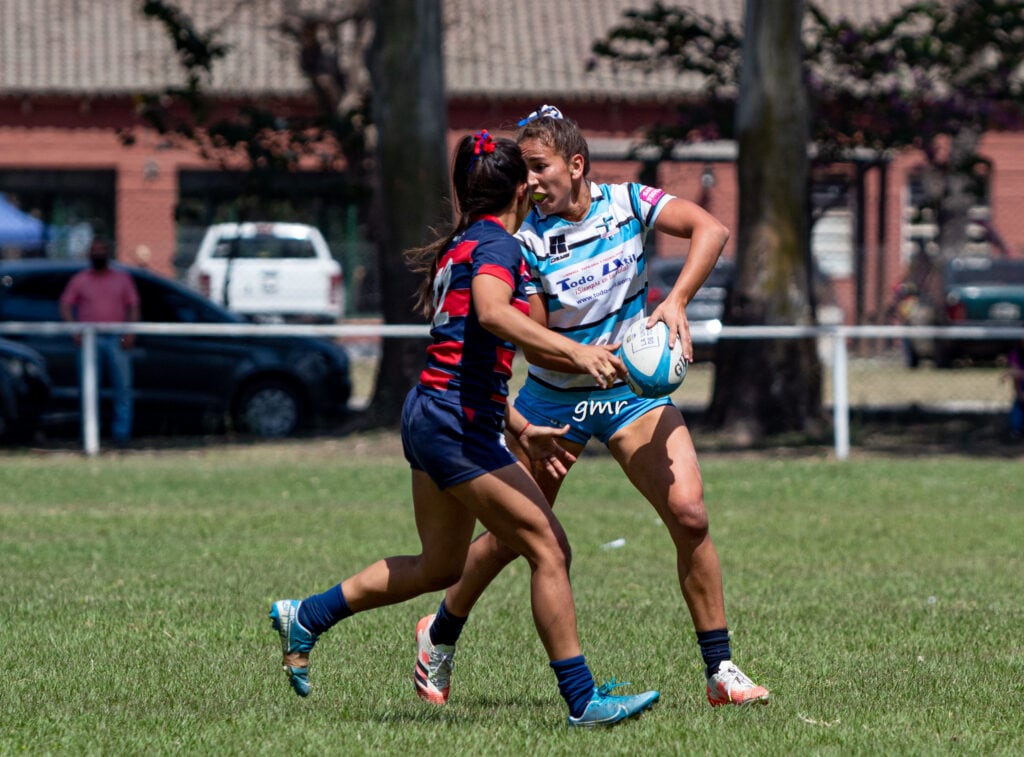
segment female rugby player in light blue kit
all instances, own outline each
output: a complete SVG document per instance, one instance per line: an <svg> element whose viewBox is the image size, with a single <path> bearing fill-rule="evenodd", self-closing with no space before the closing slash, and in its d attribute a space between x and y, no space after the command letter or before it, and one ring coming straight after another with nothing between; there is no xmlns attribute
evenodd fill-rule
<svg viewBox="0 0 1024 757"><path fill-rule="evenodd" d="M431 322L432 341L419 384L408 394L402 417L402 446L412 469L413 506L423 551L419 555L390 557L378 561L322 593L274 603L269 616L282 641L284 671L297 695L309 694L308 657L320 634L351 615L448 587L460 577L477 519L530 563L533 617L569 711L570 726L608 725L641 713L658 699L658 691L626 696L610 694L610 685L597 687L580 649L568 572L568 545L564 533L527 468L508 450L503 432L508 381L517 344L549 357L563 359L598 382L610 383L625 369L610 347L584 345L554 333L529 318L525 287L528 277L514 233L528 212L527 169L517 144L510 140L494 140L485 132L463 138L454 155L452 179L460 217L452 232L409 256L414 268L426 274L418 302Z"/></svg>
<svg viewBox="0 0 1024 757"><path fill-rule="evenodd" d="M578 127L550 105L521 121L518 142L530 169L529 186L535 206L518 233L532 277L528 290L532 318L557 332L584 344L616 344L634 321L665 321L674 340L681 339L685 358L692 361L693 351L685 307L713 268L729 235L725 227L695 204L642 184L593 184L586 179L590 166L588 146ZM720 562L709 532L698 460L687 426L671 399L639 399L621 380L609 388L560 359L553 360L523 347L531 364L526 382L516 399L508 430L511 444L523 458L533 458L535 476L549 502L554 503L564 475L592 436L604 443L637 489L648 499L668 528L677 550L678 582L692 618L705 667L706 695L712 706L769 701L769 691L751 681L732 661ZM449 689L454 646L470 610L492 579L517 555L488 533L473 542L462 579L448 590L437 613L420 621L429 627L429 640L443 651L427 675ZM687 260L667 298L650 315L645 313L647 282L644 238L651 229L691 240ZM538 455L542 427L569 425L569 432ZM534 447L526 450L521 443L532 438Z"/></svg>

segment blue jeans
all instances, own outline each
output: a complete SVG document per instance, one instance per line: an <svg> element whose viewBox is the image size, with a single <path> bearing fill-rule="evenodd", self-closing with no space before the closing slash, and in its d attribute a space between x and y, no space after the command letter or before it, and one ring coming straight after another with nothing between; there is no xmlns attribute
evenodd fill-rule
<svg viewBox="0 0 1024 757"><path fill-rule="evenodd" d="M112 413L111 436L115 442L127 442L131 436L133 421L133 376L131 351L122 348L120 335L100 334L96 336L97 360L97 385L102 387L104 378L108 378L112 394ZM78 359L80 378L84 375L84 368L80 350Z"/></svg>
<svg viewBox="0 0 1024 757"><path fill-rule="evenodd" d="M1019 438L1024 432L1024 401L1018 398L1013 401L1009 417L1010 433Z"/></svg>

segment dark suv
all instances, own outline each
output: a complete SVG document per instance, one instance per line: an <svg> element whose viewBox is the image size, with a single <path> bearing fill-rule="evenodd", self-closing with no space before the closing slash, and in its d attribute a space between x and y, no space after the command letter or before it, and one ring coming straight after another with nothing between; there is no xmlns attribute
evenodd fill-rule
<svg viewBox="0 0 1024 757"><path fill-rule="evenodd" d="M217 431L228 427L266 437L287 436L320 420L339 418L345 413L352 390L348 354L331 340L307 337L138 335L133 355L136 430L160 433L187 430ZM43 260L0 261L0 334L4 321L60 322L58 299L68 281L84 264ZM234 324L246 321L178 283L143 269L122 267L132 275L140 296L142 322L181 324ZM55 389L52 409L77 412L80 404L76 345L68 334L12 334L9 338L21 340L44 355ZM101 389L104 410L107 392Z"/></svg>
<svg viewBox="0 0 1024 757"><path fill-rule="evenodd" d="M735 264L730 260L719 258L713 270L687 306L686 312L692 331L709 326L713 334L721 325L727 300L735 280ZM651 260L648 279L647 313L652 312L664 299L673 286L685 262L685 257L657 257ZM694 341L695 359L699 361L712 359L715 345L711 343Z"/></svg>
<svg viewBox="0 0 1024 757"><path fill-rule="evenodd" d="M943 310L937 312L923 304L920 310L925 314L916 322L937 325L961 326L1016 327L1024 326L1024 259L979 257L955 257L945 265L942 281ZM1015 339L934 339L924 339L911 341L908 361L911 366L916 366L921 358L931 358L938 367L949 367L959 360L988 362L1006 355L1015 343Z"/></svg>

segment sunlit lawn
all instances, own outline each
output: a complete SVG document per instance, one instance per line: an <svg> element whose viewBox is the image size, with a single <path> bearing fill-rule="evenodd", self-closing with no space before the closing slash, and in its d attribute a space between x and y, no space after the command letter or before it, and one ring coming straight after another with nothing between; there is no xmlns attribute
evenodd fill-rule
<svg viewBox="0 0 1024 757"><path fill-rule="evenodd" d="M836 462L817 457L783 461L745 455L706 458L703 465L714 536L722 558L735 654L742 667L773 691L770 707L712 710L705 701L698 649L674 579L674 557L665 529L605 454L587 454L571 476L558 509L574 546L573 577L584 649L596 675L660 689L663 701L639 721L604 732L569 732L562 703L530 619L526 566L518 562L501 576L472 615L460 648L451 703L441 710L417 701L410 681L415 620L435 608L439 594L350 619L324 636L313 656L314 693L305 701L294 697L278 667L279 648L265 615L273 599L321 590L380 556L417 551L406 468L392 435L368 435L341 440L108 455L8 453L0 459L1 606L0 753L66 754L595 754L842 754L1015 753L1024 748L1020 579L1024 572L1024 524L1018 463L948 457L920 461L871 459ZM601 548L616 539L626 540L620 549Z"/></svg>

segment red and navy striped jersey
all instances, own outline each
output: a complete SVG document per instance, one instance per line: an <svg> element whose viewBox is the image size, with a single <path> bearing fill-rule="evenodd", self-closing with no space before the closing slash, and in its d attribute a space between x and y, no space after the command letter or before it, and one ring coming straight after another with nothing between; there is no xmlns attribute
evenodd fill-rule
<svg viewBox="0 0 1024 757"><path fill-rule="evenodd" d="M512 290L510 304L526 314L529 308L525 290L528 274L519 243L504 228L498 219L488 216L473 222L464 233L455 238L439 260L433 282L433 317L431 327L432 344L427 348L427 365L420 377L421 384L446 394L470 413L477 411L504 412L516 346L481 327L472 302L470 286L475 275L492 275L508 283Z"/></svg>

